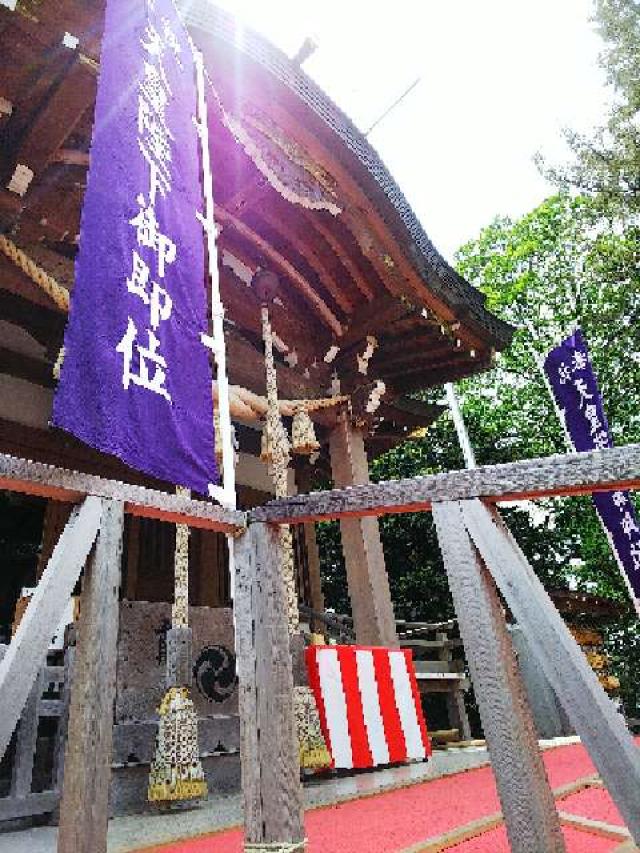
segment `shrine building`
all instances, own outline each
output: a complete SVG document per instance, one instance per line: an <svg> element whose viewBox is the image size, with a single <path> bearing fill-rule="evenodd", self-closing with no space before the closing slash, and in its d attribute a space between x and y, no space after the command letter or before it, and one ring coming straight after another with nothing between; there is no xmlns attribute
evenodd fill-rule
<svg viewBox="0 0 640 853"><path fill-rule="evenodd" d="M260 458L267 399L260 299L255 290L256 274L269 273L276 289L270 310L280 411L290 432L297 415L310 416L319 448L297 447L294 436L288 482L290 495L332 485L343 487L368 483L370 461L432 423L444 408L423 402L416 393L490 369L495 353L508 345L513 330L486 309L484 296L461 277L437 251L372 145L295 61L207 0L180 3L192 39L203 54L207 73L209 120L221 296L224 307L230 403L235 433L237 508L249 509L267 502L275 492L267 465ZM81 233L80 218L89 162L104 9L101 0L19 0L16 9L0 8L0 452L76 471L168 491L174 487L150 478L48 426ZM175 525L127 514L123 550L113 762L113 801L116 811L143 805L156 728L155 709L163 694L164 636L170 620L174 581ZM193 629L194 699L199 717L202 758L211 786L234 788L239 784L238 700L233 670L234 639L227 542L224 534L194 528L189 545L190 620ZM2 491L0 531L0 643L8 643L73 507L65 502ZM399 644L377 518L342 518L341 535L352 612L351 641L370 646ZM325 611L315 525L307 523L293 527L298 600L304 630L327 633L332 623Z"/></svg>

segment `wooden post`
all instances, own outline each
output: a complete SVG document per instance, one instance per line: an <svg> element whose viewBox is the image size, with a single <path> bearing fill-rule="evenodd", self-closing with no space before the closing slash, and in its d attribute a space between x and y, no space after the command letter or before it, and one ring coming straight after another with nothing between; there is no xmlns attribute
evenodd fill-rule
<svg viewBox="0 0 640 853"><path fill-rule="evenodd" d="M42 690L42 670L40 670L36 678L19 723L17 735L14 761L13 765L10 796L17 798L27 798L31 792L39 716L39 707Z"/></svg>
<svg viewBox="0 0 640 853"><path fill-rule="evenodd" d="M66 526L57 544L17 630L0 664L0 757L5 752L38 672L45 662L48 647L62 617L70 596L93 544L100 521L100 498L88 497L78 511L74 512Z"/></svg>
<svg viewBox="0 0 640 853"><path fill-rule="evenodd" d="M239 682L239 707L241 730L242 785L244 798L245 839L248 844L298 843L302 851L304 838L301 786L299 776L299 751L294 723L292 666L289 645L287 605L284 581L280 569L282 562L279 530L259 523L250 527L235 543L236 588L235 593L236 647Z"/></svg>
<svg viewBox="0 0 640 853"><path fill-rule="evenodd" d="M310 605L313 610L322 613L325 609L325 604L322 586L319 551L317 543L315 522L307 522L303 525L304 531L304 540L306 549L310 596ZM308 461L298 463L295 468L296 481L299 491L306 493L311 492L312 484ZM322 633L322 626L312 624L312 630L318 630Z"/></svg>
<svg viewBox="0 0 640 853"><path fill-rule="evenodd" d="M465 522L476 546L486 563L538 661L599 772L636 842L640 842L640 754L621 716L616 710L519 547L498 514L477 500L461 502Z"/></svg>
<svg viewBox="0 0 640 853"><path fill-rule="evenodd" d="M347 572L348 585L357 643L367 645L397 646L398 641L378 522L376 518L343 518L340 522L342 542ZM339 488L369 483L369 473L363 433L353 428L346 414L342 414L330 436L330 450L332 474L335 485Z"/></svg>
<svg viewBox="0 0 640 853"><path fill-rule="evenodd" d="M479 559L465 526L460 505L455 502L434 503L433 514L474 687L504 815L511 848L514 853L561 853L565 848L553 796L538 747L532 720L494 583Z"/></svg>
<svg viewBox="0 0 640 853"><path fill-rule="evenodd" d="M81 603L80 620L69 711L69 722L58 838L58 853L106 853L114 703L117 648L118 610L124 512L122 502L104 499L96 544L86 568Z"/></svg>

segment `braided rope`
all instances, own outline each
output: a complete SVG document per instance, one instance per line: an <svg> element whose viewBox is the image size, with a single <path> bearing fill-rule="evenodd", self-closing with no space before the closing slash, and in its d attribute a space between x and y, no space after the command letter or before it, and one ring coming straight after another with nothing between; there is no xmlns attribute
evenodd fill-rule
<svg viewBox="0 0 640 853"><path fill-rule="evenodd" d="M8 238L0 233L0 250L52 299L58 308L65 312L69 312L69 292L43 269L32 260L27 254Z"/></svg>
<svg viewBox="0 0 640 853"><path fill-rule="evenodd" d="M249 842L245 843L244 849L245 853L305 853L306 846L308 839L303 839L302 841L294 842Z"/></svg>

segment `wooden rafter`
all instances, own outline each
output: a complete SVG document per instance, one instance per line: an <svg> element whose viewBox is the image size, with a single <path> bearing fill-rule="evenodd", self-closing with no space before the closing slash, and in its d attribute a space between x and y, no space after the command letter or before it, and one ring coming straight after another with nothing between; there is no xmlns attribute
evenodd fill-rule
<svg viewBox="0 0 640 853"><path fill-rule="evenodd" d="M346 225L389 289L397 294L417 299L436 313L439 318L450 324L457 319L455 312L448 304L429 289L417 271L406 258L405 253L373 204L366 202L362 190L352 173L335 157L331 157L311 127L293 119L288 110L274 99L270 104L271 117L281 126L290 127L294 122L296 139L316 162L331 162L332 175L340 187L341 197L346 203L338 219ZM460 333L470 347L480 347L483 342L475 333L465 327ZM364 221L369 232L368 236L363 233L362 226Z"/></svg>
<svg viewBox="0 0 640 853"><path fill-rule="evenodd" d="M236 326L249 331L257 336L261 335L260 303L252 289L238 279L230 269L222 266L220 278L221 296L228 316ZM302 320L287 308L274 304L270 313L272 317L272 325L277 336L288 346L289 350L297 353L301 363L311 364L317 354L313 341L309 337L309 330Z"/></svg>
<svg viewBox="0 0 640 853"><path fill-rule="evenodd" d="M286 220L266 205L262 205L255 211L258 216L303 258L316 275L322 285L344 312L349 315L354 312L354 304L342 287L342 283L335 280L331 274L325 262L313 249L307 235L302 235L291 216Z"/></svg>
<svg viewBox="0 0 640 853"><path fill-rule="evenodd" d="M218 205L216 209L216 218L225 225L233 228L243 237L252 243L275 269L274 270L286 276L317 310L324 323L330 328L335 335L340 336L343 330L342 325L336 316L306 280L291 263L278 252L265 240L247 225L226 211L222 206Z"/></svg>
<svg viewBox="0 0 640 853"><path fill-rule="evenodd" d="M42 172L71 133L82 117L89 105L94 101L96 92L96 74L79 58L47 99L18 145L14 158L15 162L26 165L36 174Z"/></svg>
<svg viewBox="0 0 640 853"><path fill-rule="evenodd" d="M374 289L364 276L339 238L329 225L324 222L324 217L321 213L304 211L303 215L306 220L321 236L352 278L356 286L367 300L372 300L374 296Z"/></svg>

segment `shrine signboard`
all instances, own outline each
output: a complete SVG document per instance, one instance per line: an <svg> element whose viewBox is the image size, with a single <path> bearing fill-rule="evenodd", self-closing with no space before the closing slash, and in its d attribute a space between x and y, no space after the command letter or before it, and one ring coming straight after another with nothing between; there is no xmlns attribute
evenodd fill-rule
<svg viewBox="0 0 640 853"><path fill-rule="evenodd" d="M567 431L576 450L587 451L612 447L613 443L596 377L589 356L588 347L580 329L549 353L545 361L545 369L555 397L562 414ZM640 525L629 491L593 493L593 502L602 522L630 592L636 603L640 597Z"/></svg>
<svg viewBox="0 0 640 853"><path fill-rule="evenodd" d="M54 403L53 422L98 450L113 454L136 469L205 494L217 478L214 453L212 383L209 355L200 338L207 330L203 228L198 216L202 202L198 133L194 120L197 103L195 72L190 42L171 0L110 0L107 4L89 174L81 222L80 244L65 343L65 357Z"/></svg>

